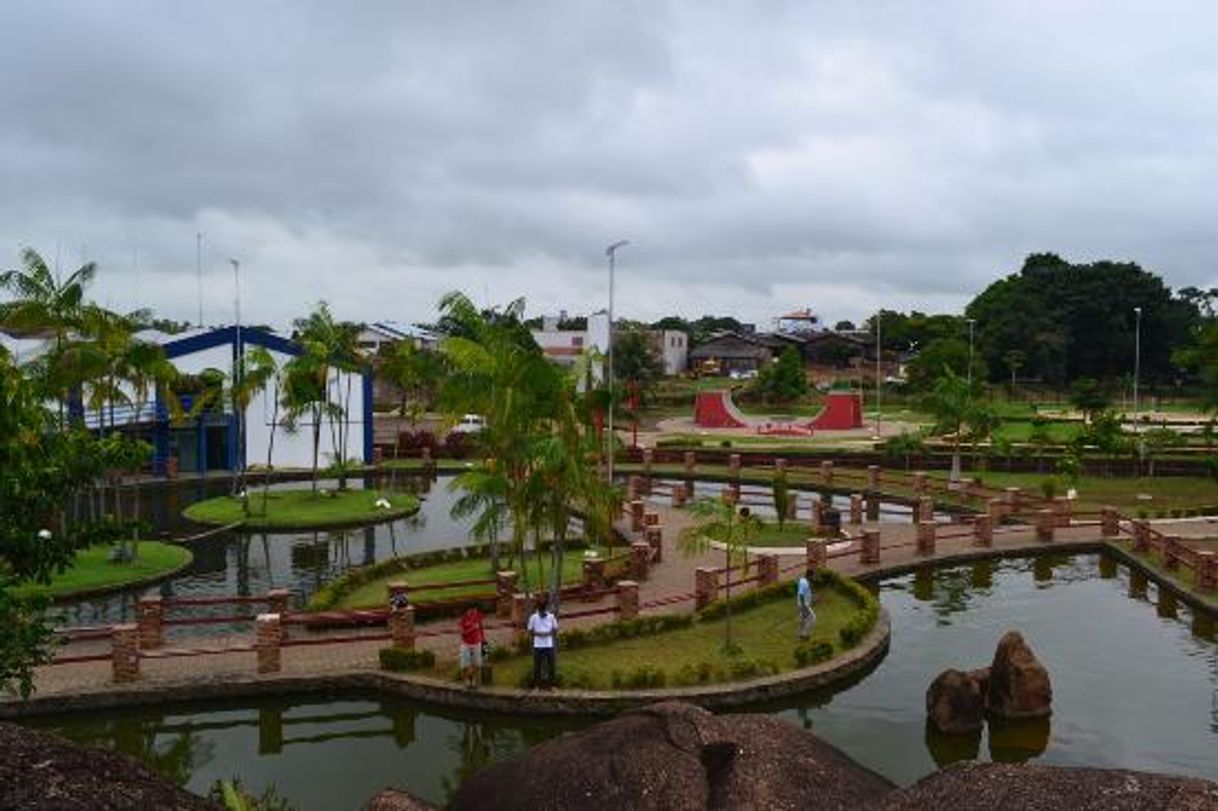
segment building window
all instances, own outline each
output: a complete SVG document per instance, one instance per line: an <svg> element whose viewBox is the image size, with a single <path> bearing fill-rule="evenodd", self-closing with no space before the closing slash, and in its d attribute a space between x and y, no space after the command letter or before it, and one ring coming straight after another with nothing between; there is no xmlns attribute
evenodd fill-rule
<svg viewBox="0 0 1218 811"><path fill-rule="evenodd" d="M572 336L572 346L578 348L582 348L584 340L582 336Z"/></svg>

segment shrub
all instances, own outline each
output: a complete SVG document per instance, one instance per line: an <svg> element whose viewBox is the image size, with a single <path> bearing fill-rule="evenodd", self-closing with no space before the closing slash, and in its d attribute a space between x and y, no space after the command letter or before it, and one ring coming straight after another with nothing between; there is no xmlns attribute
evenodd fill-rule
<svg viewBox="0 0 1218 811"><path fill-rule="evenodd" d="M402 452L415 452L424 447L434 450L437 446L437 441L434 433L429 430L406 430L399 432L398 439L399 447Z"/></svg>
<svg viewBox="0 0 1218 811"><path fill-rule="evenodd" d="M625 672L617 670L613 671L611 677L611 684L616 689L652 689L665 687L667 680L666 673L661 669L647 665L642 665L632 671Z"/></svg>
<svg viewBox="0 0 1218 811"><path fill-rule="evenodd" d="M1058 485L1056 478L1046 478L1041 482L1040 487L1042 494L1045 499L1053 499L1057 493Z"/></svg>
<svg viewBox="0 0 1218 811"><path fill-rule="evenodd" d="M739 611L746 610L782 597L793 598L795 594L795 582L783 582L746 592L731 598L731 604L733 611ZM715 600L697 613L699 621L712 621L724 617L726 613L727 601L723 600Z"/></svg>
<svg viewBox="0 0 1218 811"><path fill-rule="evenodd" d="M435 664L435 654L429 650L415 650L393 647L386 647L379 651L380 666L383 669L395 672L406 672L432 668Z"/></svg>
<svg viewBox="0 0 1218 811"><path fill-rule="evenodd" d="M720 441L719 446L721 448L731 448L732 444L730 440L725 439Z"/></svg>
<svg viewBox="0 0 1218 811"><path fill-rule="evenodd" d="M490 648L489 653L487 658L489 662L494 663L505 661L514 655L513 650L508 646L499 646L497 645Z"/></svg>
<svg viewBox="0 0 1218 811"><path fill-rule="evenodd" d="M830 659L834 653L833 645L825 640L818 640L798 645L794 651L794 658L797 666L801 668L807 667Z"/></svg>
<svg viewBox="0 0 1218 811"><path fill-rule="evenodd" d="M473 441L471 435L464 432L450 432L445 438L442 449L442 453L449 458L458 459L464 459L469 454L473 447Z"/></svg>
<svg viewBox="0 0 1218 811"><path fill-rule="evenodd" d="M775 674L780 671L777 665L772 662L765 660L736 659L730 664L729 669L732 680L741 680L757 678Z"/></svg>
<svg viewBox="0 0 1218 811"><path fill-rule="evenodd" d="M691 626L694 619L692 614L662 615L641 616L631 620L622 620L586 629L575 629L560 633L560 644L567 649L576 649L590 645L602 644L620 639L629 639L644 636L648 636Z"/></svg>

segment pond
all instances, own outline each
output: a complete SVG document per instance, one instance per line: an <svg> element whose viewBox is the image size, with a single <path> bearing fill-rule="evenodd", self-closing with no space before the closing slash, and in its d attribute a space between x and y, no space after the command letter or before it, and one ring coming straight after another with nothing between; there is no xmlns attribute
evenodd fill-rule
<svg viewBox="0 0 1218 811"><path fill-rule="evenodd" d="M962 757L1133 768L1218 778L1218 650L1213 619L1195 616L1138 574L1097 555L977 563L893 579L882 584L881 596L894 621L891 651L872 673L835 691L809 694L756 710L772 712L818 733L865 765L900 783L912 782L942 764ZM205 791L214 779L236 777L255 790L273 784L302 809L356 808L381 786L399 784L435 801L444 801L466 776L482 766L592 721L476 715L397 701L346 695L327 698L267 699L105 712L35 720L82 742L116 748L142 758L197 792ZM927 734L924 717L924 689L941 669L987 665L999 637L1009 628L1019 628L1051 673L1055 696L1052 720L1011 725L963 742Z"/></svg>

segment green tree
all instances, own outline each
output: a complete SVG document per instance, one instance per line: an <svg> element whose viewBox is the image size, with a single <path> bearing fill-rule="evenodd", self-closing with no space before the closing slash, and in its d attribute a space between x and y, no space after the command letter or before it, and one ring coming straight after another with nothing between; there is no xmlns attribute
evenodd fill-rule
<svg viewBox="0 0 1218 811"><path fill-rule="evenodd" d="M960 447L964 425L972 415L974 407L972 393L966 380L958 376L949 367L934 384L930 392L922 398L922 407L936 419L933 432L938 435L946 435L950 437L952 445L952 460L951 481L958 481L960 477Z"/></svg>
<svg viewBox="0 0 1218 811"><path fill-rule="evenodd" d="M917 391L926 391L933 387L947 369L960 378L968 378L969 349L967 341L955 337L934 339L923 347L920 352L907 366L907 374L909 385ZM974 354L972 379L979 382L986 379L987 371L979 354Z"/></svg>
<svg viewBox="0 0 1218 811"><path fill-rule="evenodd" d="M784 403L791 403L807 395L808 389L807 379L799 351L794 347L788 346L775 362L762 368L753 388L760 393L764 399Z"/></svg>
<svg viewBox="0 0 1218 811"><path fill-rule="evenodd" d="M777 516L777 520L780 530L785 529L785 525L791 504L791 494L787 478L783 472L777 472L771 483L772 496Z"/></svg>
<svg viewBox="0 0 1218 811"><path fill-rule="evenodd" d="M616 379L632 384L644 393L648 392L663 375L663 365L646 332L639 329L621 331L614 335L614 372Z"/></svg>
<svg viewBox="0 0 1218 811"><path fill-rule="evenodd" d="M722 499L704 498L690 502L688 509L696 521L679 533L678 546L685 555L704 554L716 544L721 545L725 554L726 578L725 585L726 615L724 652L731 654L736 650L732 634L731 589L732 583L732 567L738 560L747 568L747 553L749 541L759 526L759 522L748 507L738 507Z"/></svg>
<svg viewBox="0 0 1218 811"><path fill-rule="evenodd" d="M1111 405L1111 395L1109 389L1094 379L1089 377L1077 379L1073 384L1070 396L1070 403L1083 414L1084 420L1089 422L1093 420L1096 414L1105 410Z"/></svg>
<svg viewBox="0 0 1218 811"><path fill-rule="evenodd" d="M326 419L329 427L331 446L339 476L339 490L345 490L347 486L349 441L352 414L351 401L354 378L364 365L358 346L358 326L352 323L336 321L327 303L322 300L307 317L294 321L295 337L309 359L301 364L308 366L317 377L312 394L320 394L315 416ZM320 443L320 426L315 427L314 469L315 487L316 481L318 447Z"/></svg>

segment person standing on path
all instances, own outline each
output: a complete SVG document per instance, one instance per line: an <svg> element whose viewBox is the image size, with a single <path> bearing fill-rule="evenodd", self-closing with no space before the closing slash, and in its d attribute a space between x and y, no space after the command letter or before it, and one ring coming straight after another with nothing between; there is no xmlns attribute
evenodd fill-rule
<svg viewBox="0 0 1218 811"><path fill-rule="evenodd" d="M459 654L461 671L468 688L473 689L480 683L483 663L483 647L485 640L485 634L483 626L483 616L476 605L471 605L460 619L460 633L461 637Z"/></svg>
<svg viewBox="0 0 1218 811"><path fill-rule="evenodd" d="M529 619L527 629L532 638L533 664L533 688L552 689L555 679L555 644L558 627L557 619L548 609L547 596L543 593L538 595L536 609Z"/></svg>
<svg viewBox="0 0 1218 811"><path fill-rule="evenodd" d="M812 606L814 600L811 584L814 572L810 567L799 579L797 585L797 603L799 622L799 638L807 641L815 621L815 616Z"/></svg>

